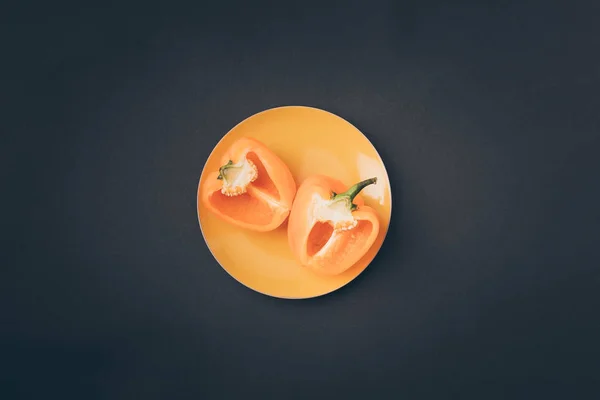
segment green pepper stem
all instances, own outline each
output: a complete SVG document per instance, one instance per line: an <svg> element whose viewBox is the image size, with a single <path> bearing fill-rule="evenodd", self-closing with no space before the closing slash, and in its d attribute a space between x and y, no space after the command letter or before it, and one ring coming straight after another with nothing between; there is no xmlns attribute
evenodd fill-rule
<svg viewBox="0 0 600 400"><path fill-rule="evenodd" d="M229 160L227 164L224 165L219 168L219 174L217 178L217 179L222 180L224 177L224 172L233 165L233 161L231 160Z"/></svg>
<svg viewBox="0 0 600 400"><path fill-rule="evenodd" d="M334 194L331 200L335 200L343 198L347 198L351 203L357 195L366 187L377 182L377 177L373 178L367 179L357 183L349 188L346 192L338 194Z"/></svg>

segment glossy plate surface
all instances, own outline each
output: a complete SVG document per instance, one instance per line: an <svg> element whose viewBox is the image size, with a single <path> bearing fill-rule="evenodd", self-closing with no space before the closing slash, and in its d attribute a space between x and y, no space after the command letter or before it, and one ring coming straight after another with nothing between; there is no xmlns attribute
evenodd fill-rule
<svg viewBox="0 0 600 400"><path fill-rule="evenodd" d="M288 165L298 185L307 177L313 174L324 174L337 178L348 186L367 178L378 177L377 184L366 187L361 193L365 203L377 211L380 222L380 232L374 244L361 260L340 275L330 277L318 275L300 266L294 258L289 248L287 236L287 221L275 231L264 233L250 232L228 224L212 214L198 200L197 207L200 227L206 243L216 260L231 276L244 285L263 294L281 298L298 299L315 297L329 293L347 284L362 272L374 258L385 239L391 216L391 195L389 179L384 164L373 145L360 131L348 122L333 114L319 109L300 106L286 106L263 111L244 120L225 135L212 151L203 169L199 184L199 189L209 173L219 169L220 158L231 144L241 137L253 137L264 143Z"/></svg>

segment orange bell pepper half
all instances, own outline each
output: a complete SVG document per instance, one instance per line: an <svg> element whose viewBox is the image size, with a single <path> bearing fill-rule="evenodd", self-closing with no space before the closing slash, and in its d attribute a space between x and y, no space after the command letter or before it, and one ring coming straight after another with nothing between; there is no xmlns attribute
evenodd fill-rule
<svg viewBox="0 0 600 400"><path fill-rule="evenodd" d="M261 142L252 138L241 138L234 142L221 158L221 167L208 175L201 190L201 198L203 203L210 211L223 220L236 226L255 231L264 232L273 230L280 226L288 217L296 191L296 184L288 167L280 158Z"/></svg>
<svg viewBox="0 0 600 400"><path fill-rule="evenodd" d="M326 275L337 275L348 269L361 259L373 244L379 232L379 220L374 209L365 205L359 193L364 187L377 183L377 177L362 181L348 188L339 180L324 175L315 175L304 180L297 192L288 223L288 237L290 248L300 264L318 273Z"/></svg>

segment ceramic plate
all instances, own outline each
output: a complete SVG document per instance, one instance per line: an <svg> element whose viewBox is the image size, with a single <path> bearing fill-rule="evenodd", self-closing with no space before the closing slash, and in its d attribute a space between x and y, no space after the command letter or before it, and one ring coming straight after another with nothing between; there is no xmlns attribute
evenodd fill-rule
<svg viewBox="0 0 600 400"><path fill-rule="evenodd" d="M375 257L385 239L391 216L391 195L389 179L383 162L373 145L360 131L347 121L329 112L314 108L299 106L287 106L267 110L249 117L230 130L215 147L206 162L199 181L197 208L201 231L207 245L214 257L224 270L240 283L260 293L280 298L295 299L311 298L329 293L343 287L361 273ZM275 230L264 233L248 231L225 222L213 214L200 202L200 189L210 173L219 170L221 159L227 149L237 140L244 137L249 137L259 140L287 164L298 186L309 176L315 174L324 174L338 179L348 187L362 180L374 177L378 178L377 184L368 186L362 190L360 194L365 203L376 211L380 222L380 229L374 243L364 256L351 267L339 275L331 276L319 275L298 263L292 253L288 242L287 221Z"/></svg>

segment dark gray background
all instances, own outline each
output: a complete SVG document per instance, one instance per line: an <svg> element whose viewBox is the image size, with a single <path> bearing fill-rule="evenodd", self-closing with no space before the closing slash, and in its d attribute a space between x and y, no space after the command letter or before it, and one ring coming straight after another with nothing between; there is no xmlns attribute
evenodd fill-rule
<svg viewBox="0 0 600 400"><path fill-rule="evenodd" d="M3 112L2 171L4 201L0 317L2 398L152 399L157 398L240 398L260 393L261 398L346 398L356 394L367 398L596 398L599 392L599 240L600 3L500 2L383 2L202 4L186 10L170 3L159 6L96 8L50 4L8 9L2 13ZM238 284L217 265L203 241L195 214L196 190L203 163L220 137L239 121L261 110L280 105L309 105L332 111L354 123L375 144L387 166L393 187L394 206L390 232L378 257L356 281L332 295L310 301L283 301L262 296Z"/></svg>

